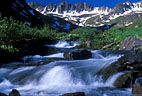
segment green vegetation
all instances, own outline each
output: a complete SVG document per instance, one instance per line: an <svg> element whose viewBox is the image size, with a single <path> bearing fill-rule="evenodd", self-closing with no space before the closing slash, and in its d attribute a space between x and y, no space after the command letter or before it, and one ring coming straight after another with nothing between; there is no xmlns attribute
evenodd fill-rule
<svg viewBox="0 0 142 96"><path fill-rule="evenodd" d="M38 29L40 28L33 28L27 27L26 23L24 23L14 20L11 18L2 17L0 14L0 51L5 51L9 53L13 53L17 52L21 50L21 48L26 48L24 47L28 46L29 42L33 43L38 42L36 43L41 42L49 42L49 40L55 40L56 38L56 30L53 30L49 28L49 27L45 25L44 28Z"/></svg>
<svg viewBox="0 0 142 96"><path fill-rule="evenodd" d="M94 49L102 49L105 45L112 44L109 48L106 49L116 49L120 48L121 43L126 37L131 36L139 38L142 38L142 24L141 22L142 20L139 20L133 24L129 26L121 27L114 27L108 30L103 31L99 30L97 30L94 28L79 28L74 30L69 33L71 34L64 34L63 36L59 35L62 36L59 38L70 40L78 40L82 41L82 43L81 48L83 44L83 47L87 48L87 43L86 46L84 46L85 42L90 42L91 48Z"/></svg>
<svg viewBox="0 0 142 96"><path fill-rule="evenodd" d="M58 32L55 30L50 29L46 24L42 29L37 28L33 28L27 27L27 24L13 20L12 18L8 18L0 16L0 51L5 51L9 53L13 53L18 52L22 49L24 49L28 47L29 45L36 44L38 45L39 43L44 42L48 43L48 41L53 40L60 39L69 40L73 40L73 41L77 40L82 41L82 42L81 46L78 46L79 49L81 47L86 48L97 49L101 49L106 45L113 44L110 46L106 48L109 49L116 49L120 48L121 43L126 37L131 36L139 38L142 38L142 24L141 22L142 20L139 20L133 24L129 26L121 27L114 27L108 30L103 30L105 31L99 30L98 30L95 28L79 28L75 29L69 33L63 32Z"/></svg>

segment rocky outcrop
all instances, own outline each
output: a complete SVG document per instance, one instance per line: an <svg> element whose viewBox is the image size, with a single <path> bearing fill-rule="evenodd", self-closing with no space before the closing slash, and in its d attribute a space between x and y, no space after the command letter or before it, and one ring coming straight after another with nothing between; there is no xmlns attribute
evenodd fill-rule
<svg viewBox="0 0 142 96"><path fill-rule="evenodd" d="M67 93L63 95L60 96L86 96L84 92L76 92L74 93Z"/></svg>
<svg viewBox="0 0 142 96"><path fill-rule="evenodd" d="M142 40L139 39L134 37L128 37L122 41L122 44L120 49L123 50L139 50L141 48L142 44Z"/></svg>
<svg viewBox="0 0 142 96"><path fill-rule="evenodd" d="M56 5L52 3L50 4L46 7L47 12L55 12L56 10Z"/></svg>
<svg viewBox="0 0 142 96"><path fill-rule="evenodd" d="M40 4L33 2L29 2L28 5L35 9L38 9L40 11L44 11L42 10L46 7L46 12L44 13L49 12L53 12L57 11L58 13L63 14L64 11L68 12L77 11L75 12L88 11L92 11L93 9L93 7L87 3L77 3L73 5L74 4L69 3L66 1L60 3L58 3L60 4L56 6L56 5L52 3L47 6L41 5L43 4L38 5ZM108 8L106 9L103 7L99 9L101 10L104 11L102 10L108 10Z"/></svg>
<svg viewBox="0 0 142 96"><path fill-rule="evenodd" d="M118 15L122 14L130 9L131 9L131 7L125 3L120 3L116 5L109 14L110 15Z"/></svg>
<svg viewBox="0 0 142 96"><path fill-rule="evenodd" d="M119 72L128 71L136 71L140 72L142 67L142 58L141 60L142 56L142 52L140 51L127 51L127 53L122 56L122 57L118 59L119 60L113 63L109 66L108 67L103 69L98 72L98 74L103 74L103 79L105 80L107 79L114 74Z"/></svg>
<svg viewBox="0 0 142 96"><path fill-rule="evenodd" d="M64 54L65 59L70 60L79 60L92 58L92 53L90 51L86 50L76 50L71 52L65 53Z"/></svg>
<svg viewBox="0 0 142 96"><path fill-rule="evenodd" d="M44 6L46 7L44 8L49 10L44 10L44 12L43 11L41 7L41 9L37 7L38 8L34 8L35 7L30 4L28 4L35 9L39 9L37 10L46 14L55 15L65 19L66 20L71 22L77 25L92 26L101 26L106 24L106 22L110 22L110 24L116 24L116 26L127 26L131 24L140 19L141 19L142 15L141 17L142 4L141 1L139 2L132 3L128 1L129 2L121 3L117 4L114 8L104 7L106 6L100 7L94 7L90 5L87 3L81 3L71 4L65 1L63 3L62 1L59 5L55 6L54 4L49 4L48 6ZM56 14L59 13L60 13L60 15ZM70 13L71 14L66 14L66 13ZM85 11L87 12L84 12ZM92 13L89 13L90 12Z"/></svg>
<svg viewBox="0 0 142 96"><path fill-rule="evenodd" d="M103 7L99 7L98 10L102 12L110 12L111 10L111 8L104 6Z"/></svg>
<svg viewBox="0 0 142 96"><path fill-rule="evenodd" d="M105 80L106 80L111 76L120 72L123 72L123 74L118 77L113 84L115 87L120 88L128 88L132 87L132 86L135 82L136 79L140 77L142 77L142 71L141 73L142 65L142 52L140 51L127 51L127 54L126 52L125 54L123 49L121 53L120 51L122 50L119 51L115 54L118 54L120 52L120 54L124 53L124 56L123 56L118 59L119 60L113 63L109 66L108 67L103 69L98 72L98 74L104 75L101 77Z"/></svg>
<svg viewBox="0 0 142 96"><path fill-rule="evenodd" d="M142 94L142 77L138 78L136 81L134 86L133 84L132 91L132 96L141 96Z"/></svg>
<svg viewBox="0 0 142 96"><path fill-rule="evenodd" d="M57 7L57 9L59 13L63 13L64 11L69 12L74 10L75 8L75 6L71 4L69 4L69 3L65 1L66 2L61 2Z"/></svg>
<svg viewBox="0 0 142 96"><path fill-rule="evenodd" d="M45 6L38 3L33 2L29 2L28 5L34 9L42 10L43 11L45 7Z"/></svg>
<svg viewBox="0 0 142 96"><path fill-rule="evenodd" d="M80 13L82 11L92 11L93 7L87 3L76 3L75 6L75 10Z"/></svg>

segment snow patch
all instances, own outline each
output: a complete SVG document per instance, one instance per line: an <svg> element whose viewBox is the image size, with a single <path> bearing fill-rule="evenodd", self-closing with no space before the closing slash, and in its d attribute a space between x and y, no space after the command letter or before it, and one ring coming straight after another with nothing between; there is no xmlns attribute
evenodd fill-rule
<svg viewBox="0 0 142 96"><path fill-rule="evenodd" d="M129 25L133 24L133 22L129 22L131 23L125 24L125 26L129 26Z"/></svg>

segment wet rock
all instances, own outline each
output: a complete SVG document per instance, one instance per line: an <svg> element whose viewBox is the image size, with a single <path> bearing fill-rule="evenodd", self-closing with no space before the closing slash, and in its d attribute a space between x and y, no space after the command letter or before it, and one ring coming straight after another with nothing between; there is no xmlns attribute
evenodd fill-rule
<svg viewBox="0 0 142 96"><path fill-rule="evenodd" d="M141 77L137 79L136 80L135 85L133 85L132 90L132 92L133 96L142 96L142 77Z"/></svg>
<svg viewBox="0 0 142 96"><path fill-rule="evenodd" d="M132 75L132 73L126 73L128 74L124 74L117 78L115 82L114 81L114 86L118 88L127 88L131 87L134 82L134 78L135 79Z"/></svg>
<svg viewBox="0 0 142 96"><path fill-rule="evenodd" d="M63 95L60 96L86 96L84 92L76 92L74 93L67 93Z"/></svg>
<svg viewBox="0 0 142 96"><path fill-rule="evenodd" d="M75 50L75 51L64 53L64 55L65 59L72 60L79 60L92 58L92 54L91 51L85 50Z"/></svg>
<svg viewBox="0 0 142 96"><path fill-rule="evenodd" d="M142 40L139 39L134 37L128 37L122 41L122 44L120 49L123 50L139 50L142 45Z"/></svg>
<svg viewBox="0 0 142 96"><path fill-rule="evenodd" d="M140 51L130 51L132 52L125 55L118 60L121 65L124 65L122 66L121 67L121 68L123 71L128 70L129 71L133 71L131 70L135 71L138 70L136 71L140 71L142 67L142 52Z"/></svg>
<svg viewBox="0 0 142 96"><path fill-rule="evenodd" d="M21 96L19 92L17 91L19 90L13 89L9 94L8 96Z"/></svg>
<svg viewBox="0 0 142 96"><path fill-rule="evenodd" d="M136 51L131 51L129 52L120 58L118 59L119 63L123 64L127 62L128 63L130 64L135 62L137 58Z"/></svg>
<svg viewBox="0 0 142 96"><path fill-rule="evenodd" d="M136 62L141 63L142 63L142 51L137 51L137 55Z"/></svg>
<svg viewBox="0 0 142 96"><path fill-rule="evenodd" d="M0 93L0 96L8 96L6 94L2 93Z"/></svg>
<svg viewBox="0 0 142 96"><path fill-rule="evenodd" d="M118 72L127 71L136 71L140 72L142 68L142 52L140 51L128 51L128 53L125 53L124 56L120 57L117 61L112 63L111 65L106 68L102 69L97 73L100 74L102 75L103 73L103 79L105 80L112 75Z"/></svg>
<svg viewBox="0 0 142 96"><path fill-rule="evenodd" d="M142 72L130 72L123 74L116 79L113 85L117 88L128 88L132 87L132 86L135 82L136 80L138 82L137 78L142 77ZM139 79L139 81L140 81L140 80ZM142 82L141 81L141 83L142 83Z"/></svg>

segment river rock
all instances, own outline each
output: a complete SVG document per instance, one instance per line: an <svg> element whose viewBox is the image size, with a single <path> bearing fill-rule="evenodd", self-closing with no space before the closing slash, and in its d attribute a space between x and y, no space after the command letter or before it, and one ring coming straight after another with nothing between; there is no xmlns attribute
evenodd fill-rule
<svg viewBox="0 0 142 96"><path fill-rule="evenodd" d="M0 93L0 96L8 96L6 94L2 93Z"/></svg>
<svg viewBox="0 0 142 96"><path fill-rule="evenodd" d="M113 85L118 88L127 88L131 87L134 82L134 78L135 79L132 75L132 73L126 73L128 74L124 74L117 78Z"/></svg>
<svg viewBox="0 0 142 96"><path fill-rule="evenodd" d="M64 53L64 55L65 59L70 60L79 60L92 58L92 54L91 51L85 50L75 50L75 51Z"/></svg>
<svg viewBox="0 0 142 96"><path fill-rule="evenodd" d="M141 77L137 79L136 80L135 85L133 85L132 90L132 92L133 96L142 96L142 77Z"/></svg>
<svg viewBox="0 0 142 96"><path fill-rule="evenodd" d="M60 96L86 96L84 92L76 92L74 93L67 93L63 95Z"/></svg>
<svg viewBox="0 0 142 96"><path fill-rule="evenodd" d="M13 89L9 94L8 96L21 96L19 92L17 91L19 90Z"/></svg>
<svg viewBox="0 0 142 96"><path fill-rule="evenodd" d="M142 77L142 72L129 72L124 74L123 74L118 77L115 81L113 85L118 88L128 88L132 87L132 86L135 82L137 78ZM141 83L142 83L142 82L141 81Z"/></svg>
<svg viewBox="0 0 142 96"><path fill-rule="evenodd" d="M123 50L139 50L142 45L142 40L139 39L134 37L128 37L122 41L122 44L120 49Z"/></svg>
<svg viewBox="0 0 142 96"><path fill-rule="evenodd" d="M112 75L118 72L127 71L136 71L140 72L142 68L142 52L140 51L128 51L127 55L126 53L115 62L114 62L107 67L102 69L97 73L101 75L103 74L103 79L105 80Z"/></svg>

